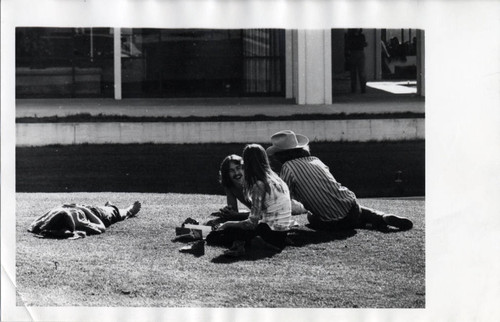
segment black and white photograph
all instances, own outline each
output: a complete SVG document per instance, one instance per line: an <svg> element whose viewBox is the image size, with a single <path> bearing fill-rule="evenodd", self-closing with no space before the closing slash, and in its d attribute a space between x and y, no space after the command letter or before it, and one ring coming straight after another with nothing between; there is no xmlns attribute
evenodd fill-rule
<svg viewBox="0 0 500 322"><path fill-rule="evenodd" d="M105 297L109 306L300 307L342 307L425 308L424 204L425 200L425 107L424 31L413 29L339 29L317 30L241 29L16 28L16 185L18 305L99 305ZM130 216L115 214L114 203L128 205L133 201L143 205L134 219L110 226ZM185 220L196 226L181 231Z"/></svg>
<svg viewBox="0 0 500 322"><path fill-rule="evenodd" d="M500 52L498 1L478 1L476 6L445 4L441 1L408 1L404 6L387 1L361 1L353 5L340 1L250 1L246 4L235 1L112 1L107 5L89 0L66 3L22 0L28 12L12 1L2 2L2 321L129 321L328 320L489 321L498 317L499 278L498 235L500 223L488 199L495 199L500 157L495 144L499 142ZM471 13L483 14L484 25L455 26L456 19ZM445 6L449 24L440 24ZM465 62L475 49L482 54ZM474 39L487 27L489 34ZM463 296L473 296L478 305ZM43 8L46 16L35 13Z"/></svg>

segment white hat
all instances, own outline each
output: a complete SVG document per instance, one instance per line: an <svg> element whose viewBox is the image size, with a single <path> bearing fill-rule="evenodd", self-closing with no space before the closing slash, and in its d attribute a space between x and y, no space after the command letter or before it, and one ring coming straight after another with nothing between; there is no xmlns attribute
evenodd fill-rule
<svg viewBox="0 0 500 322"><path fill-rule="evenodd" d="M271 140L272 144L266 151L268 155L272 155L277 152L298 148L301 148L307 146L310 140L305 136L300 134L296 134L290 130L283 130L272 135Z"/></svg>

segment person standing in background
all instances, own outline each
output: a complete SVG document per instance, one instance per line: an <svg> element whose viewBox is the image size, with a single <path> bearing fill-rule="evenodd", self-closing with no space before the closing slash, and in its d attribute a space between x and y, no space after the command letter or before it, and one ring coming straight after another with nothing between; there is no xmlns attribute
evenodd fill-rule
<svg viewBox="0 0 500 322"><path fill-rule="evenodd" d="M365 37L361 29L348 29L347 33L345 36L345 50L346 60L348 67L350 71L351 91L353 93L355 93L357 89L357 82L359 78L361 94L366 92L366 83L365 62L365 58L364 49L367 45Z"/></svg>

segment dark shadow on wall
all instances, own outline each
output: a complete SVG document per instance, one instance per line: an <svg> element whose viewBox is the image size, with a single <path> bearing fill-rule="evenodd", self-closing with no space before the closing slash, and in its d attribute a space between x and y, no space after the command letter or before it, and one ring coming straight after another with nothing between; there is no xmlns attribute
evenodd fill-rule
<svg viewBox="0 0 500 322"><path fill-rule="evenodd" d="M218 182L218 171L221 160L228 154L241 154L245 144L128 144L51 146L41 147L16 147L16 192L101 192L105 191L122 192L224 194ZM402 142L375 142L359 143L337 142L311 143L311 154L318 156L330 169L336 180L354 191L358 197L415 196L425 196L425 141L406 141Z"/></svg>

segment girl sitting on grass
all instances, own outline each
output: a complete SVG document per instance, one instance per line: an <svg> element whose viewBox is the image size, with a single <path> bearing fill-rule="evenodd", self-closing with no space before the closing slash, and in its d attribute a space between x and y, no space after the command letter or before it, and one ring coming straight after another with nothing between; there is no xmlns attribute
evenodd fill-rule
<svg viewBox="0 0 500 322"><path fill-rule="evenodd" d="M243 152L244 192L251 201L250 213L247 219L240 221L229 221L220 225L217 230L222 231L234 241L232 247L224 254L230 256L240 256L245 254L245 247L250 245L267 248L277 251L282 250L285 246L285 239L292 224L291 213L291 201L288 187L278 175L272 171L269 162L266 152L262 146L257 144L251 144L246 146Z"/></svg>
<svg viewBox="0 0 500 322"><path fill-rule="evenodd" d="M225 157L221 163L219 173L219 181L225 192L228 204L217 212L211 214L220 218L208 220L205 224L213 226L229 220L236 221L244 220L248 218L249 212L244 210L240 210L238 206L238 201L249 209L251 208L251 202L248 197L244 192L244 179L243 158L235 154L232 154ZM292 216L309 213L307 211L301 203L292 199Z"/></svg>

